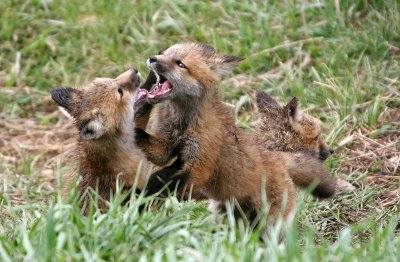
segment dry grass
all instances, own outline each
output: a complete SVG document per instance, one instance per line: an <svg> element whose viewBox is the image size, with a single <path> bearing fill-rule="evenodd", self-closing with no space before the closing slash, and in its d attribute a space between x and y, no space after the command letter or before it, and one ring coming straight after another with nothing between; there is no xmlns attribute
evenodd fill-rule
<svg viewBox="0 0 400 262"><path fill-rule="evenodd" d="M0 161L4 169L0 174L1 179L9 179L14 176L23 180L27 173L34 177L37 182L33 185L40 185L42 191L47 193L39 198L44 200L51 196L57 184L55 170L65 158L64 156L73 149L74 137L74 128L72 124L72 120L66 117L51 100L48 93L27 87L22 88L3 88L0 92L17 101L21 97L30 97L30 101L21 106L19 118L4 113L0 113ZM400 170L399 166L400 152L399 132L400 128L400 109L387 109L379 115L378 124L373 130L363 127L353 130L347 130L347 136L339 142L334 157L340 159L337 169L341 180L340 186L343 191L363 190L366 184L381 193L376 195L376 207L383 208L391 208L400 204ZM267 79L268 77L278 75L286 63L283 65L257 77L253 78L249 77L245 80L243 75L235 76L225 82L237 88L249 87ZM19 205L28 203L30 195L15 186L1 192L9 197L13 204ZM368 210L352 209L345 212L349 215L347 223L351 224L368 215ZM243 114L244 103L240 100L234 105L239 118L252 119L249 115L253 113L248 107ZM387 131L381 128L389 124L395 128ZM289 61L294 61L299 57L295 56ZM250 100L248 96L245 102Z"/></svg>
<svg viewBox="0 0 400 262"><path fill-rule="evenodd" d="M4 88L0 90L0 94L4 94L12 100L16 101L22 97L30 97L29 101L17 110L21 112L17 117L10 114L10 110L4 110L0 114L0 162L3 168L0 172L0 178L4 181L9 180L13 181L8 188L3 188L1 194L7 195L13 204L19 205L30 203L32 194L26 191L27 187L19 185L22 183L27 183L29 189L33 189L37 186L35 194L44 201L53 195L57 184L55 171L62 160L65 153L72 149L74 138L74 131L71 120L65 117L55 104L52 101L48 93L32 88L27 87L19 88L14 88Z"/></svg>
<svg viewBox="0 0 400 262"><path fill-rule="evenodd" d="M253 259L276 261L287 260L336 260L353 261L397 258L399 238L395 228L399 218L400 204L399 132L400 128L400 63L399 4L394 0L380 1L184 1L120 1L89 0L53 1L18 1L0 0L0 9L5 10L0 18L0 163L0 257L5 260L40 260L44 257L61 261L67 258L78 260L145 260L182 258L190 254L210 261L219 260L223 257L235 261ZM326 140L336 153L326 162L331 174L340 179L341 189L333 199L322 201L300 194L298 220L302 234L289 234L287 245L282 248L273 239L266 246L245 226L231 226L229 217L218 217L218 222L202 205L194 202L178 203L172 198L156 212L137 213L138 201L132 201L130 207L121 207L116 200L107 215L97 214L92 218L83 217L71 202L61 203L56 198L58 179L71 165L65 156L73 147L74 131L71 123L50 100L48 90L53 86L76 86L98 76L114 76L132 64L145 73L144 58L172 44L184 40L207 42L225 53L246 57L230 79L222 83L223 98L236 115L238 124L250 130L253 111L251 95L255 88L263 89L283 103L297 96L309 113L321 119Z"/></svg>

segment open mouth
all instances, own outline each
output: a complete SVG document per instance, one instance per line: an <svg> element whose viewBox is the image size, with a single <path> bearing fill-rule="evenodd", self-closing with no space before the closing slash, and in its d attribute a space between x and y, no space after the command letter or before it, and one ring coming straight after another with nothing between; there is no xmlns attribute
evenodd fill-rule
<svg viewBox="0 0 400 262"><path fill-rule="evenodd" d="M159 74L152 70L149 74L145 82L138 90L135 100L135 105L145 100L149 102L157 102L168 95L172 90L173 87L170 81L163 76Z"/></svg>

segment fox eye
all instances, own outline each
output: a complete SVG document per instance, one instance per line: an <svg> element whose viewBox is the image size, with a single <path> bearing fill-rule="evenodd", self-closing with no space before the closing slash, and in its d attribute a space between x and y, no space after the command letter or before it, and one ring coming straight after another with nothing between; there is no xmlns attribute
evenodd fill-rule
<svg viewBox="0 0 400 262"><path fill-rule="evenodd" d="M123 97L123 93L124 94L122 89L120 88L118 88L118 94L119 92L121 99Z"/></svg>
<svg viewBox="0 0 400 262"><path fill-rule="evenodd" d="M318 135L312 139L315 141L318 141L319 139L319 135Z"/></svg>
<svg viewBox="0 0 400 262"><path fill-rule="evenodd" d="M186 65L184 64L179 60L177 60L176 63L179 67L184 68L186 68Z"/></svg>

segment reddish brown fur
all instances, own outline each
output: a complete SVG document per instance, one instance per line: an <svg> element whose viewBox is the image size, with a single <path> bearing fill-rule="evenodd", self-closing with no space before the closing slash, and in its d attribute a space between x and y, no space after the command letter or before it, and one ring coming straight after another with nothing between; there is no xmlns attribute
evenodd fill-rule
<svg viewBox="0 0 400 262"><path fill-rule="evenodd" d="M288 157L281 153L276 152L284 162L289 173L295 184L301 187L309 187L313 182L316 183L313 194L319 197L329 197L334 194L336 183L335 179L329 176L321 162L314 159L310 156L324 160L330 155L332 151L320 137L320 127L317 119L302 112L299 105L299 101L294 98L285 107L281 107L272 97L261 91L257 91L257 104L259 111L259 118L256 124L256 138L262 149L272 151L300 152L307 153L309 156L302 154L296 153Z"/></svg>
<svg viewBox="0 0 400 262"><path fill-rule="evenodd" d="M302 112L300 108L298 99L294 98L283 108L271 97L262 91L258 90L256 95L259 114L259 118L256 122L257 135L257 139L265 149L273 151L298 152L305 152L310 153L314 156L324 160L329 157L332 151L323 140L320 135L321 132L320 127L319 120L309 115Z"/></svg>
<svg viewBox="0 0 400 262"><path fill-rule="evenodd" d="M78 187L79 195L83 196L88 188L97 189L100 199L99 208L104 209L111 193L115 192L117 180L125 187L130 187L134 184L135 176L140 162L143 162L141 174L145 174L146 164L139 150L135 150L134 139L134 124L133 97L140 80L134 71L130 70L115 79L103 78L98 78L82 89L66 89L60 88L52 90L52 97L60 106L64 107L73 118L80 134L77 138L77 142L75 154L77 169L64 186L64 194L70 189L73 181L78 180ZM142 186L145 178L141 175L138 180L138 187ZM86 213L88 197L85 196ZM146 120L141 119L142 123L147 124ZM123 96L119 95L122 90Z"/></svg>
<svg viewBox="0 0 400 262"><path fill-rule="evenodd" d="M240 60L229 56L218 56L211 47L193 43L183 43L171 47L156 57L158 62L153 66L169 80L173 81L173 92L168 100L156 105L152 113L153 123L148 134L142 130L138 130L136 138L138 146L142 149L148 160L160 166L164 165L173 158L178 147L184 163L183 169L174 176L187 176L186 183L180 189L181 194L186 195L193 188L193 196L204 195L208 198L218 201L224 201L234 199L247 208L249 212L259 212L262 208L263 180L266 180L266 190L271 209L270 216L274 218L281 216L286 218L293 209L295 201L295 192L293 184L284 166L278 159L270 160L268 154L261 151L251 135L236 127L234 119L220 100L217 90L217 84L230 70L230 68ZM183 70L174 64L175 60L180 60L186 65L187 69ZM281 205L285 202L283 210Z"/></svg>

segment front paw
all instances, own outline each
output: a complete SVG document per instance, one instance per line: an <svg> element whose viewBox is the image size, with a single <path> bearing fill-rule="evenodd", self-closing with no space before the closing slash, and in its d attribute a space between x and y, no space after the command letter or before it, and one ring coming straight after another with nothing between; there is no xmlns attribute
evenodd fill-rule
<svg viewBox="0 0 400 262"><path fill-rule="evenodd" d="M145 146L145 145L148 141L150 137L150 136L147 132L142 129L139 128L135 128L135 141L138 146Z"/></svg>
<svg viewBox="0 0 400 262"><path fill-rule="evenodd" d="M152 110L153 106L153 105L149 103L145 100L142 100L144 101L137 103L139 104L135 104L135 119L142 117L147 114Z"/></svg>
<svg viewBox="0 0 400 262"><path fill-rule="evenodd" d="M161 198L162 197L166 197L167 194L164 194L166 193L162 191L165 186L166 182L158 175L156 174L152 174L154 175L151 175L148 181L146 195L152 195L158 193L160 193Z"/></svg>
<svg viewBox="0 0 400 262"><path fill-rule="evenodd" d="M181 166L175 163L170 166L164 168L152 174L149 179L147 189L147 193L150 195L159 192L161 197L167 197L168 193L172 192L176 189L178 185L185 182L187 178L187 173L182 173L184 174L179 173Z"/></svg>

